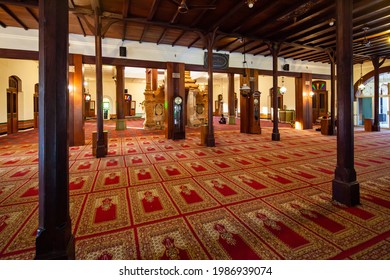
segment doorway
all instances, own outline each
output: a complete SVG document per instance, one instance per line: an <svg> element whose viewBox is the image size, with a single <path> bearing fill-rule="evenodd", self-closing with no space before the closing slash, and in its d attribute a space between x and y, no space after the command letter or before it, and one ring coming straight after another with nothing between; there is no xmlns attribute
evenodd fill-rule
<svg viewBox="0 0 390 280"><path fill-rule="evenodd" d="M21 89L21 81L18 77L14 76L10 76L12 77L9 77L9 87L7 90L7 133L10 134L17 133L18 131L18 93Z"/></svg>
<svg viewBox="0 0 390 280"><path fill-rule="evenodd" d="M324 81L314 81L312 84L312 89L314 93L313 97L312 98L312 106L313 122L316 122L317 119L321 117L326 116L328 113L328 92L326 89L326 82Z"/></svg>
<svg viewBox="0 0 390 280"><path fill-rule="evenodd" d="M109 100L105 98L103 101L103 119L105 120L109 120L110 118L110 104Z"/></svg>

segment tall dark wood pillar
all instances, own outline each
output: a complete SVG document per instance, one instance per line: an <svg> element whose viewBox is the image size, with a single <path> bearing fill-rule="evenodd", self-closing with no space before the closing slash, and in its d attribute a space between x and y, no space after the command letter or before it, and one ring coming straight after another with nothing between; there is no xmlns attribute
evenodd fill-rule
<svg viewBox="0 0 390 280"><path fill-rule="evenodd" d="M83 84L82 55L74 54L73 57L74 72L70 73L69 84L71 87L69 91L69 134L68 134L70 146L80 146L85 145L84 115L84 107Z"/></svg>
<svg viewBox="0 0 390 280"><path fill-rule="evenodd" d="M103 95L102 72L102 41L101 32L102 28L101 13L100 9L97 5L95 8L94 6L95 16L95 54L96 76L96 98L97 124L97 132L96 155L97 158L105 157L107 153L106 148L104 136L103 107Z"/></svg>
<svg viewBox="0 0 390 280"><path fill-rule="evenodd" d="M278 127L278 121L279 123L278 114L278 55L280 50L281 44L276 42L275 42L269 45L273 58L273 98L272 102L273 106L273 125L272 140L275 141L280 141L280 135Z"/></svg>
<svg viewBox="0 0 390 280"><path fill-rule="evenodd" d="M208 130L206 140L206 145L209 147L214 147L215 145L215 140L213 122L213 46L215 41L216 31L216 30L212 33L210 33L206 35L207 40L208 60L208 115Z"/></svg>
<svg viewBox="0 0 390 280"><path fill-rule="evenodd" d="M158 69L151 69L151 90L155 91L156 89L157 91L158 85Z"/></svg>
<svg viewBox="0 0 390 280"><path fill-rule="evenodd" d="M237 124L236 123L235 104L234 83L234 74L232 73L228 73L228 106L229 120L228 124L231 125Z"/></svg>
<svg viewBox="0 0 390 280"><path fill-rule="evenodd" d="M379 58L380 57L372 57L372 61L374 68L374 123L372 127L372 131L380 131L379 112L379 69L384 62L385 60L384 58L380 63Z"/></svg>
<svg viewBox="0 0 390 280"><path fill-rule="evenodd" d="M342 1L336 1L337 24L336 28L337 52L337 74L339 78L337 84L337 100L338 104L337 111L338 122L337 137L337 164L335 172L335 177L332 182L332 198L337 201L348 206L353 206L360 203L360 189L359 184L356 179L356 173L354 167L354 138L353 115L353 60L352 37L352 17L353 5L352 0L346 0Z"/></svg>
<svg viewBox="0 0 390 280"><path fill-rule="evenodd" d="M71 221L69 213L69 188L68 139L67 134L68 118L68 1L59 1L39 0L39 106L40 110L39 121L39 221L36 239L36 259L75 259L75 251L74 238L71 231Z"/></svg>
<svg viewBox="0 0 390 280"><path fill-rule="evenodd" d="M126 122L124 114L124 97L125 79L124 75L125 71L125 67L123 66L116 66L116 112L117 116L116 123L116 130L126 130Z"/></svg>
<svg viewBox="0 0 390 280"><path fill-rule="evenodd" d="M331 114L331 126L329 130L332 136L336 134L335 124L336 126L335 119L335 110L336 112L335 103L336 94L335 89L336 80L335 73L335 57L334 53L330 53L332 54L329 54L330 58L331 76L331 106L330 110Z"/></svg>

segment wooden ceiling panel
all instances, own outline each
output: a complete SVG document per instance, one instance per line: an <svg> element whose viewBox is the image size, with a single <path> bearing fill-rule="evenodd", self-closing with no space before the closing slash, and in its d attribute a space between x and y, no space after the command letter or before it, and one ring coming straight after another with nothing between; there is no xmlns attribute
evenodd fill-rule
<svg viewBox="0 0 390 280"><path fill-rule="evenodd" d="M270 55L266 41L281 41L286 43L279 56L288 58L324 62L327 58L326 50L335 48L336 44L335 31L335 26L329 26L328 20L335 17L335 0L284 0L272 1L258 0L251 10L243 0L185 0L189 9L185 14L178 13L178 1L174 0L99 0L104 24L113 23L104 35L105 37L176 46L186 46L192 48L204 48L204 42L199 33L206 34L216 29L219 40L215 44L215 49L219 51L244 53L243 44L239 39L245 36L245 52L254 55ZM364 55L375 56L388 56L390 51L390 43L382 38L390 35L390 9L389 0L353 0L353 25L354 55L360 58L353 61L360 61ZM38 0L0 0L0 23L2 27L13 26L29 29L38 29L38 23L34 16L38 17ZM91 6L91 0L70 0L69 29L71 33L86 35L92 35L85 22L85 18L93 25L93 12ZM194 5L215 5L216 9L190 9ZM366 36L372 43L369 49L360 47ZM362 27L369 27L365 34ZM18 19L9 14L10 10Z"/></svg>

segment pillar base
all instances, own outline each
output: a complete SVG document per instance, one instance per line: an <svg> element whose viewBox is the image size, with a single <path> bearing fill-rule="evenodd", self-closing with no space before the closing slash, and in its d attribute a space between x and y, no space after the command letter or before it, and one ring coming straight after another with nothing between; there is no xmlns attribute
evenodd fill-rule
<svg viewBox="0 0 390 280"><path fill-rule="evenodd" d="M236 124L236 120L235 116L229 116L229 119L228 124L231 125L235 125Z"/></svg>
<svg viewBox="0 0 390 280"><path fill-rule="evenodd" d="M215 141L214 134L209 135L209 133L206 138L206 146L209 147L215 147Z"/></svg>
<svg viewBox="0 0 390 280"><path fill-rule="evenodd" d="M116 130L125 130L127 129L126 120L124 119L117 119L116 122Z"/></svg>
<svg viewBox="0 0 390 280"><path fill-rule="evenodd" d="M279 132L277 133L272 133L272 141L280 141L280 133Z"/></svg>
<svg viewBox="0 0 390 280"><path fill-rule="evenodd" d="M337 202L341 203L350 207L360 204L360 187L358 182L357 181L351 182L345 182L334 179L332 182L332 199L337 201Z"/></svg>
<svg viewBox="0 0 390 280"><path fill-rule="evenodd" d="M68 243L66 247L63 251L56 251L45 253L36 253L35 260L75 260L75 244L74 237L72 234L71 236Z"/></svg>
<svg viewBox="0 0 390 280"><path fill-rule="evenodd" d="M372 131L379 132L380 130L380 125L378 124L373 124L372 127Z"/></svg>

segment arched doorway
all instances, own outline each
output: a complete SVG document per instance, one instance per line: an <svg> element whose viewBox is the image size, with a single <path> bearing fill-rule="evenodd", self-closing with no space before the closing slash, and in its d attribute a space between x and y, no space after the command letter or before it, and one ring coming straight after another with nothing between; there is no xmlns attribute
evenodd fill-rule
<svg viewBox="0 0 390 280"><path fill-rule="evenodd" d="M38 128L39 124L39 85L37 82L34 87L33 103L34 109L34 128Z"/></svg>
<svg viewBox="0 0 390 280"><path fill-rule="evenodd" d="M21 91L21 80L16 76L10 76L9 79L9 86L7 90L7 132L8 134L17 133L18 131L18 92Z"/></svg>

